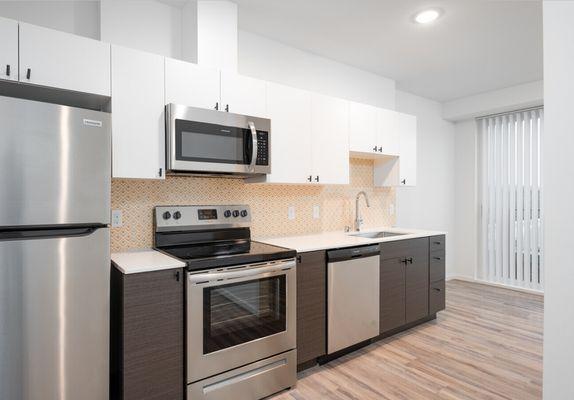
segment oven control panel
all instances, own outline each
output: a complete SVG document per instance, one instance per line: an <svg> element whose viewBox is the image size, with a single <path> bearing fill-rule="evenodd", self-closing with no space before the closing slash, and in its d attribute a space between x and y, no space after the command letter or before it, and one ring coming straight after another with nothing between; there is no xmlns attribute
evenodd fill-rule
<svg viewBox="0 0 574 400"><path fill-rule="evenodd" d="M191 229L190 228L204 229L210 226L216 225L227 226L249 226L251 219L251 211L249 205L203 205L201 206L156 206L154 212L154 221L157 230Z"/></svg>

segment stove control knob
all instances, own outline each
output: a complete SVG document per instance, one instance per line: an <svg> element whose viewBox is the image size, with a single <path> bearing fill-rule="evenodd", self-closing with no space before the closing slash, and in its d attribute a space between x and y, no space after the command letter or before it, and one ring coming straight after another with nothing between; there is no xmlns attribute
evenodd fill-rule
<svg viewBox="0 0 574 400"><path fill-rule="evenodd" d="M238 210L234 210L233 213L233 217L237 218L238 216L239 218L239 214L240 214Z"/></svg>
<svg viewBox="0 0 574 400"><path fill-rule="evenodd" d="M168 211L167 211L163 213L163 219L166 220L170 219L171 217L171 213Z"/></svg>
<svg viewBox="0 0 574 400"><path fill-rule="evenodd" d="M181 217L181 213L178 211L177 211L173 214L173 218L176 220L179 220Z"/></svg>
<svg viewBox="0 0 574 400"><path fill-rule="evenodd" d="M247 210L242 210L240 214L242 218L243 216L243 218L247 217L248 214Z"/></svg>
<svg viewBox="0 0 574 400"><path fill-rule="evenodd" d="M224 217L227 218L231 217L231 211L229 210L225 210L224 213Z"/></svg>

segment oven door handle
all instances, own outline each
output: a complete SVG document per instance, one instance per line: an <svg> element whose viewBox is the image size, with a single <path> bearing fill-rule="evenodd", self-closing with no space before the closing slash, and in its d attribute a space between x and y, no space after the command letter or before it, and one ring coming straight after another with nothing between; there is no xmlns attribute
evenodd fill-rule
<svg viewBox="0 0 574 400"><path fill-rule="evenodd" d="M286 272L295 267L295 262L293 261L265 266L219 272L209 272L197 274L189 273L188 276L188 282L191 284L207 283L215 281L224 281L237 279L247 277L266 276L272 273L282 272Z"/></svg>
<svg viewBox="0 0 574 400"><path fill-rule="evenodd" d="M250 171L254 171L257 159L258 144L257 133L254 123L250 121L248 124L249 128L251 132L252 146L252 153L251 162L249 167Z"/></svg>

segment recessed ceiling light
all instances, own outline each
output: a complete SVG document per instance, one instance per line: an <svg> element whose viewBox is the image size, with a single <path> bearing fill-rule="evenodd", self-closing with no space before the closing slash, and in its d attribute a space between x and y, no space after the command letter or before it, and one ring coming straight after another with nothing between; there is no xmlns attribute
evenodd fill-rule
<svg viewBox="0 0 574 400"><path fill-rule="evenodd" d="M427 24L432 22L436 20L441 14L440 10L436 9L429 9L420 12L416 14L414 18L415 22L419 23L420 24Z"/></svg>

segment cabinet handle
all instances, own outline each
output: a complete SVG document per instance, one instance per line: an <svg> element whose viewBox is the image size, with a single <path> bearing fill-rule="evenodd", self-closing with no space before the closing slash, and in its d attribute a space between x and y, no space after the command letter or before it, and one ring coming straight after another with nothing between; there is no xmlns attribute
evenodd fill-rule
<svg viewBox="0 0 574 400"><path fill-rule="evenodd" d="M160 178L161 177L162 177L163 172L163 168L159 168L158 174Z"/></svg>
<svg viewBox="0 0 574 400"><path fill-rule="evenodd" d="M406 179L403 179L401 182L401 184L405 185L406 183Z"/></svg>
<svg viewBox="0 0 574 400"><path fill-rule="evenodd" d="M10 76L10 65L8 65L10 64L6 65L6 76Z"/></svg>
<svg viewBox="0 0 574 400"><path fill-rule="evenodd" d="M312 178L313 180L312 175L311 175L309 176L308 176L307 180L310 182L312 182Z"/></svg>
<svg viewBox="0 0 574 400"><path fill-rule="evenodd" d="M441 292L441 289L439 288L432 288L434 291Z"/></svg>
<svg viewBox="0 0 574 400"><path fill-rule="evenodd" d="M434 260L439 260L439 261L443 258L439 257L433 257Z"/></svg>
<svg viewBox="0 0 574 400"><path fill-rule="evenodd" d="M31 77L31 68L28 68L26 74L26 79L28 79L28 81Z"/></svg>
<svg viewBox="0 0 574 400"><path fill-rule="evenodd" d="M439 245L443 242L438 241L434 241L433 244Z"/></svg>
<svg viewBox="0 0 574 400"><path fill-rule="evenodd" d="M225 111L228 112L229 112L229 106L230 105L226 104Z"/></svg>
<svg viewBox="0 0 574 400"><path fill-rule="evenodd" d="M317 175L315 179L316 182L319 182L319 176Z"/></svg>
<svg viewBox="0 0 574 400"><path fill-rule="evenodd" d="M176 271L175 274L175 278L178 283L180 280L180 271Z"/></svg>
<svg viewBox="0 0 574 400"><path fill-rule="evenodd" d="M376 145L373 149L373 151L377 152L377 147Z"/></svg>
<svg viewBox="0 0 574 400"><path fill-rule="evenodd" d="M383 151L382 146L381 148L380 146L378 150L381 154Z"/></svg>
<svg viewBox="0 0 574 400"><path fill-rule="evenodd" d="M214 109L217 110L219 110L219 102L216 102Z"/></svg>
<svg viewBox="0 0 574 400"><path fill-rule="evenodd" d="M298 255L297 258L297 262L300 263L301 263L301 259L302 260L300 255Z"/></svg>
<svg viewBox="0 0 574 400"><path fill-rule="evenodd" d="M413 258L411 257L405 260L409 262L407 263L413 264Z"/></svg>

